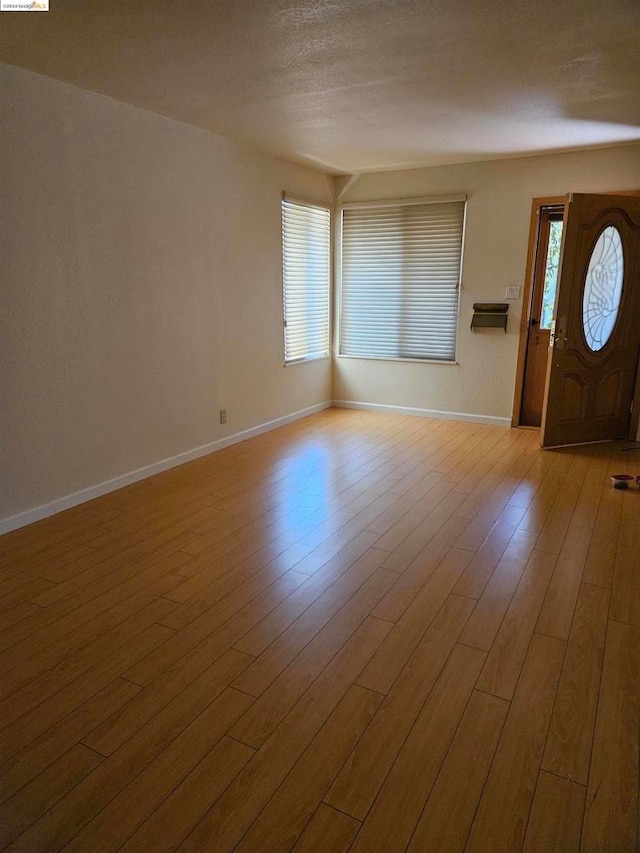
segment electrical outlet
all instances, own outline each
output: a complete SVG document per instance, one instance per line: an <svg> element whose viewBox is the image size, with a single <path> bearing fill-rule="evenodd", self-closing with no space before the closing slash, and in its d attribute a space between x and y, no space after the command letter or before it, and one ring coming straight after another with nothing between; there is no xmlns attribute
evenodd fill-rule
<svg viewBox="0 0 640 853"><path fill-rule="evenodd" d="M510 300L516 300L520 298L520 286L506 286L505 291L505 299Z"/></svg>
<svg viewBox="0 0 640 853"><path fill-rule="evenodd" d="M227 413L226 409L221 409L220 412L220 424L223 425L227 423Z"/></svg>

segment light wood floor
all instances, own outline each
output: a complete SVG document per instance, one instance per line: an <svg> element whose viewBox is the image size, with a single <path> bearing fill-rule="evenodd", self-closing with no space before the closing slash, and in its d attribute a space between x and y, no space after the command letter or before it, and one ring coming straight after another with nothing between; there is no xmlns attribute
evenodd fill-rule
<svg viewBox="0 0 640 853"><path fill-rule="evenodd" d="M536 432L473 424L330 410L93 501L0 539L2 565L0 845L14 851L286 851L553 851L634 851L638 842L640 685L640 491L612 491L607 475L626 470L640 473L640 453L624 453L618 444L542 453Z"/></svg>

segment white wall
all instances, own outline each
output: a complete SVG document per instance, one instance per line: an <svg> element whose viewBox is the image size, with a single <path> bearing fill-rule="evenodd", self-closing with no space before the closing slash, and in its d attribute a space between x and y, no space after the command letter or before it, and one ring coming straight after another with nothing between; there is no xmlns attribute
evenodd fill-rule
<svg viewBox="0 0 640 853"><path fill-rule="evenodd" d="M283 188L299 196L330 201L327 183L319 173L274 160L200 130L25 71L5 66L1 71L6 113L2 116L4 197L0 405L2 434L0 520L252 427L327 401L331 398L329 361L283 368L280 197ZM226 428L218 425L221 407L229 412Z"/></svg>
<svg viewBox="0 0 640 853"><path fill-rule="evenodd" d="M640 188L640 144L598 150L414 170L371 174L359 177L341 198L345 202L463 193L468 197L458 341L458 366L339 358L334 363L333 399L511 419L522 300L511 304L507 334L499 330L469 331L473 302L504 301L505 285L524 285L531 206L532 198L575 192L622 190Z"/></svg>

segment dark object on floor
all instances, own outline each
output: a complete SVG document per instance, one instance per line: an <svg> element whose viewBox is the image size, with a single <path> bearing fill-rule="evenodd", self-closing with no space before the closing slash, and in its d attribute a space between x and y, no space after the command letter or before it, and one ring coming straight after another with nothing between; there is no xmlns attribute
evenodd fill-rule
<svg viewBox="0 0 640 853"><path fill-rule="evenodd" d="M634 481L634 476L627 474L617 474L611 476L612 485L614 489L628 489L630 483Z"/></svg>

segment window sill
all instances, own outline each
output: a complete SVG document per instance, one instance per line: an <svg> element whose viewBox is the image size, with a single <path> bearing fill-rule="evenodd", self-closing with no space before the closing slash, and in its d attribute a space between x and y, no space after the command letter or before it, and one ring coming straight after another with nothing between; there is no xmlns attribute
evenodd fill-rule
<svg viewBox="0 0 640 853"><path fill-rule="evenodd" d="M330 360L330 355L324 355L322 356L312 357L299 359L294 361L284 362L284 366L285 368L317 362L319 361Z"/></svg>

